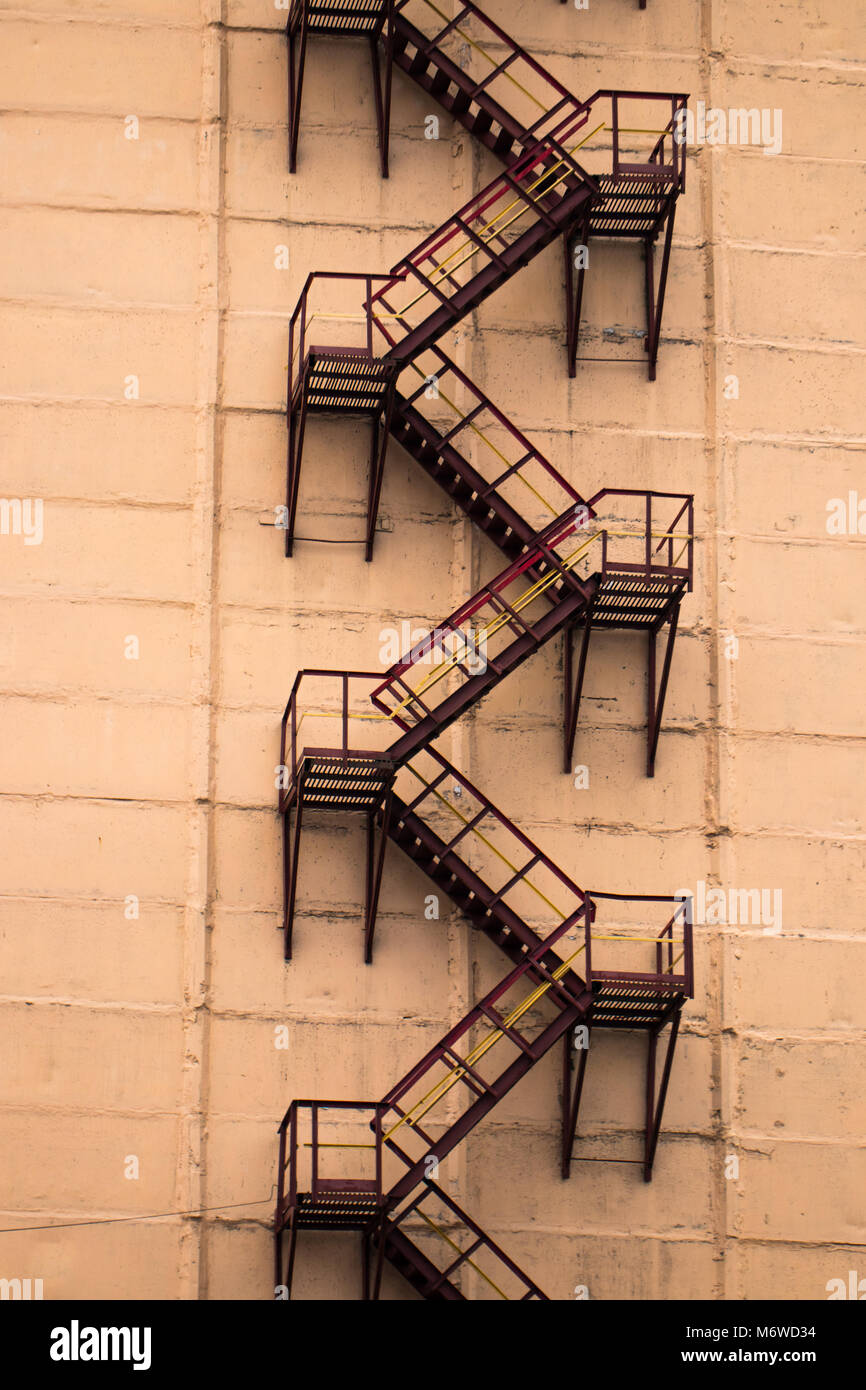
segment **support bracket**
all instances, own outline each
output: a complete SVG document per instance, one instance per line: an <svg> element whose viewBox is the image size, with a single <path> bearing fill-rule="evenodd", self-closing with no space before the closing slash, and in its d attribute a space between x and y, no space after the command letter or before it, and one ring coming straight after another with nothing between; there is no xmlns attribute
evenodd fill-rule
<svg viewBox="0 0 866 1390"><path fill-rule="evenodd" d="M393 372L389 381L381 407L373 413L370 453L366 541L365 546L365 561L370 562L372 557L385 462L395 402L396 372Z"/></svg>
<svg viewBox="0 0 866 1390"><path fill-rule="evenodd" d="M668 607L659 622L649 629L648 636L647 705L647 753L646 774L649 778L654 776L655 760L677 628L681 596L678 594L672 605ZM657 635L666 620L669 624L660 678L657 689L656 678L656 649Z"/></svg>
<svg viewBox="0 0 866 1390"><path fill-rule="evenodd" d="M297 152L308 30L307 25L306 5L302 4L300 22L293 27L290 19L287 25L288 57L288 123L289 169L290 173L296 172Z"/></svg>
<svg viewBox="0 0 866 1390"><path fill-rule="evenodd" d="M375 35L370 37L370 47L373 78L374 103L376 112L378 145L380 156L380 169L382 178L389 178L390 117L393 64L393 15L389 15L387 30L383 37L384 54L380 60L378 39Z"/></svg>
<svg viewBox="0 0 866 1390"><path fill-rule="evenodd" d="M673 1008L673 1014L649 1030L646 1085L646 1110L644 1164L644 1182L651 1181L654 1158L657 1146L681 1016L682 1004L681 998ZM669 1021L671 1026L658 1094L656 1099L655 1086L657 1045L660 1033Z"/></svg>
<svg viewBox="0 0 866 1390"><path fill-rule="evenodd" d="M566 232L563 237L565 269L566 327L566 347L568 374L570 378L576 377L576 365L582 301L586 269L585 263L575 268L574 261L575 247L584 246L588 252L590 217L588 213L578 225L577 234L572 231Z"/></svg>
<svg viewBox="0 0 866 1390"><path fill-rule="evenodd" d="M564 635L564 730L563 769L566 774L570 774L580 704L592 627L592 614L593 604L591 603L584 616L580 653L576 678L573 678L573 628L566 628Z"/></svg>
<svg viewBox="0 0 866 1390"><path fill-rule="evenodd" d="M288 1222L288 1252L286 1266L285 1277L283 1277L283 1237L286 1226L281 1226L275 1233L275 1287L285 1285L287 1300L291 1300L291 1293L298 1233L296 1222L297 1209L292 1207Z"/></svg>
<svg viewBox="0 0 866 1390"><path fill-rule="evenodd" d="M664 221L664 236L658 286L656 291L654 268L654 247L658 229L644 240L646 314L647 320L647 334L644 346L648 356L648 376L650 381L656 380L656 366L659 347L661 322L671 250L676 204L676 199L671 199Z"/></svg>
<svg viewBox="0 0 866 1390"><path fill-rule="evenodd" d="M573 1044L574 1029L567 1029L563 1040L562 1121L561 1176L565 1181L570 1177L571 1167L571 1158L575 1137L591 1038L589 1022L575 1026L587 1028L586 1046L580 1049L580 1055L573 1090L571 1084L571 1077L574 1069Z"/></svg>
<svg viewBox="0 0 866 1390"><path fill-rule="evenodd" d="M368 34L369 40L381 176L386 179L389 175L390 122L394 40L392 4L386 0L376 30ZM288 127L289 171L295 173L296 169L307 40L310 32L308 17L308 0L301 0L294 15L289 20L286 27L288 47ZM320 26L311 31L318 34L324 32ZM333 37L339 37L340 30L331 31ZM381 38L383 53L378 52Z"/></svg>
<svg viewBox="0 0 866 1390"><path fill-rule="evenodd" d="M385 1232L386 1214L383 1210L373 1223L364 1230L362 1236L362 1301L378 1301L380 1296L385 1252ZM375 1249L375 1266L371 1283L371 1244L376 1234Z"/></svg>
<svg viewBox="0 0 866 1390"><path fill-rule="evenodd" d="M368 814L365 912L364 935L364 959L366 964L372 963L374 936L385 853L388 839L393 799L393 793L388 790L381 807ZM375 844L376 818L381 815L380 841L377 852Z"/></svg>
<svg viewBox="0 0 866 1390"><path fill-rule="evenodd" d="M292 957L292 935L298 871L299 850L302 819L302 803L299 795L294 802L289 804L283 814L283 916L282 927L284 939L284 960L289 961ZM295 810L295 821L294 836L292 840L290 823L292 804Z"/></svg>
<svg viewBox="0 0 866 1390"><path fill-rule="evenodd" d="M288 440L287 447L286 533L285 538L285 557L291 557L293 552L294 532L298 501L302 455L307 416L307 400L306 381L302 378L300 386L297 406L289 400L287 411Z"/></svg>

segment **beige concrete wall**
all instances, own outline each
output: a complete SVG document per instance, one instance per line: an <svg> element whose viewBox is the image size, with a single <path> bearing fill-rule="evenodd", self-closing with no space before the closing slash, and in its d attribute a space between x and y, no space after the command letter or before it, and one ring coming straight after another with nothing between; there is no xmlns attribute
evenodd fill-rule
<svg viewBox="0 0 866 1390"><path fill-rule="evenodd" d="M386 868L375 966L361 960L362 841L358 823L317 819L305 839L293 965L283 965L279 932L280 862L273 785L280 713L298 666L372 667L387 623L434 622L500 566L496 555L395 446L389 453L375 563L366 567L358 547L302 545L288 562L272 522L284 489L286 319L310 268L384 270L470 195L493 167L443 115L439 141L423 139L430 101L395 75L391 180L378 179L366 54L352 45L310 44L298 176L286 174L284 14L267 0L22 0L2 5L0 251L3 495L44 501L43 543L0 535L3 879L0 1225L0 1276L41 1277L49 1297L266 1298L273 1294L269 1222L277 1121L292 1096L378 1096L461 1013L498 961L455 912L424 921L425 879L394 851ZM446 1185L556 1299L585 1284L591 1297L824 1298L827 1280L866 1271L862 1089L864 939L858 906L864 869L863 536L827 533L827 501L862 490L862 371L862 21L844 0L743 6L728 0L593 0L585 12L547 0L488 0L491 14L581 95L603 86L681 89L710 105L782 109L782 153L720 145L693 150L676 230L658 382L633 365L584 364L572 383L564 375L560 250L552 248L467 323L456 352L474 377L585 494L603 485L648 486L697 494L698 584L685 605L654 782L642 778L643 649L622 636L596 644L575 757L591 770L586 791L558 772L559 652L542 655L447 737L446 752L587 887L670 892L697 884L784 891L783 927L697 926L697 996L687 1009L653 1184L619 1159L639 1156L643 1039L601 1037L587 1077L580 1161L566 1185L557 1177L558 1059L548 1058L442 1168ZM350 537L362 532L366 444L353 425L320 421L309 428L299 533ZM588 279L584 352L599 351L615 329L632 356L642 313L638 255L599 247ZM357 1295L354 1237L307 1238L298 1257L299 1296ZM27 1232L24 1228L208 1207L208 1215ZM410 1296L394 1275L387 1296Z"/></svg>

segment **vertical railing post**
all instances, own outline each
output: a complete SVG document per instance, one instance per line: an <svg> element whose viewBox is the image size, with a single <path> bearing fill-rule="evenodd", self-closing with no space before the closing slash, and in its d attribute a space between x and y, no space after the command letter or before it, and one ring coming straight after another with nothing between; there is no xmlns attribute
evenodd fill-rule
<svg viewBox="0 0 866 1390"><path fill-rule="evenodd" d="M688 588L691 593L692 588L693 568L694 526L694 505L693 498L690 496L688 504L688 533L689 537L688 544Z"/></svg>
<svg viewBox="0 0 866 1390"><path fill-rule="evenodd" d="M293 387L294 377L294 338L295 316L291 316L289 326L288 362L287 405L287 421L290 419L292 410L293 398L294 391Z"/></svg>
<svg viewBox="0 0 866 1390"><path fill-rule="evenodd" d="M649 580L651 573L652 549L652 495L649 491L646 495L645 506L645 522L646 526L645 547L645 567L647 580Z"/></svg>
<svg viewBox="0 0 866 1390"><path fill-rule="evenodd" d="M686 992L689 997L693 997L694 987L693 936L693 899L690 895L686 901L687 905L684 918L684 958L686 981Z"/></svg>
<svg viewBox="0 0 866 1390"><path fill-rule="evenodd" d="M284 1192L285 1186L286 1136L285 1121L280 1127L279 1137L278 1175L277 1188L276 1221L278 1227L282 1220Z"/></svg>
<svg viewBox="0 0 866 1390"><path fill-rule="evenodd" d="M301 297L301 305L298 360L299 376L303 374L303 365L305 354L305 338L308 288L308 284L305 284Z"/></svg>
<svg viewBox="0 0 866 1390"><path fill-rule="evenodd" d="M375 1112L374 1124L375 1136L375 1174L377 1202L381 1202L383 1173L382 1158L382 1108L377 1105Z"/></svg>
<svg viewBox="0 0 866 1390"><path fill-rule="evenodd" d="M585 948L586 970L586 982L587 986L591 985L592 973L591 948L591 924L595 914L595 905L588 894L584 902L585 922Z"/></svg>
<svg viewBox="0 0 866 1390"><path fill-rule="evenodd" d="M282 718L281 723L279 773L280 783L282 780L283 769L286 768L286 733L289 710L287 709ZM289 789L280 787L278 795L278 809L282 810L283 794ZM291 707L291 698L289 707Z"/></svg>
<svg viewBox="0 0 866 1390"><path fill-rule="evenodd" d="M349 678L347 673L343 673L342 678L342 741L343 763L347 762L348 746L348 694Z"/></svg>
<svg viewBox="0 0 866 1390"><path fill-rule="evenodd" d="M612 174L614 179L618 178L619 172L619 148L618 135L619 131L618 120L618 96L615 91L611 95L612 119Z"/></svg>
<svg viewBox="0 0 866 1390"><path fill-rule="evenodd" d="M297 773L297 691L300 686L296 686L296 689L292 692L290 709L291 732L292 781L295 780Z"/></svg>
<svg viewBox="0 0 866 1390"><path fill-rule="evenodd" d="M311 1105L311 1199L314 1204L318 1196L318 1102L313 1101Z"/></svg>
<svg viewBox="0 0 866 1390"><path fill-rule="evenodd" d="M289 1190L289 1207L294 1207L297 1202L297 1162L298 1140L298 1113L297 1106L293 1104L290 1115L289 1150L289 1175L290 1179Z"/></svg>

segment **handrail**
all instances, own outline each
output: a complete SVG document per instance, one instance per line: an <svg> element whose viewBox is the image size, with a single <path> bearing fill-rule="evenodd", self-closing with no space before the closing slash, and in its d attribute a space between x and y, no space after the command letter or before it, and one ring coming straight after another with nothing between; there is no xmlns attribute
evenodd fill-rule
<svg viewBox="0 0 866 1390"><path fill-rule="evenodd" d="M471 1257L482 1244L528 1289L524 1297L545 1297L539 1288L502 1249L457 1203L447 1192L431 1179L424 1179L419 1192L401 1211L389 1215L388 1222L390 1227L396 1228L413 1215L417 1215L437 1236L457 1252L458 1256L445 1270L439 1271L439 1282L449 1278L461 1264L469 1264L476 1272L503 1300L510 1301L509 1297ZM449 1210L460 1224L476 1237L476 1243L463 1251L421 1208L430 1198L434 1198Z"/></svg>
<svg viewBox="0 0 866 1390"><path fill-rule="evenodd" d="M333 716L341 719L342 737L340 748L328 751L342 753L345 760L350 754L348 735L349 718L357 717L349 714L348 705L349 680L381 681L381 673L355 670L336 672L332 669L302 668L297 673L281 719L280 767L290 770L289 786L280 788L278 806L280 811L285 811L290 799L292 786L296 779L298 768L298 735L304 716L298 719L298 696L303 680L308 677L339 677L341 682L342 706ZM291 753L291 761L287 762L286 753ZM323 714L315 717L327 717Z"/></svg>
<svg viewBox="0 0 866 1390"><path fill-rule="evenodd" d="M489 814L496 820L534 857L570 892L582 903L586 896L583 890L543 851L493 802L474 785L469 778L450 763L438 750L428 747L424 752L442 767L444 774L456 782L481 804L485 805ZM426 791L410 804L411 810L435 790L433 784L428 784ZM447 807L462 821L463 814L446 802ZM555 904L549 904L561 916L565 915ZM418 773L410 764L409 769L418 778ZM513 864L507 866L513 869Z"/></svg>
<svg viewBox="0 0 866 1390"><path fill-rule="evenodd" d="M576 102L576 98L533 57L479 7L470 0L465 0L457 17L450 20L432 0L397 0L394 8L395 18L399 18L411 5L422 4L442 18L445 22L442 28L432 37L424 36L430 46L435 45L450 32L455 32L475 50L481 52L486 59L495 65L495 61L472 35L457 27L467 15L477 20L480 27L486 28L497 40L523 62L565 101ZM550 108L533 98L546 113ZM515 80L512 76L511 81L518 85Z"/></svg>
<svg viewBox="0 0 866 1390"><path fill-rule="evenodd" d="M519 465L521 469L532 462L538 464L556 486L566 493L575 504L589 505L585 500L527 437L438 345L434 344L427 352L438 359L442 369L436 375L438 385L436 402L443 402L462 423L448 434L447 441L450 445L455 435L465 427L510 470L515 467L488 437L485 431L477 425L472 417L479 407L490 414L499 426L511 436L523 452ZM474 405L468 410L463 410L441 390L441 378L451 374L474 399ZM406 364L406 370L412 370L422 378L422 386L405 398L407 404L421 412L418 402L424 398L425 387L430 378L414 360ZM562 515L563 507L554 507L534 488L530 488L536 497L554 517ZM503 479L504 474L488 484L489 492L495 490Z"/></svg>
<svg viewBox="0 0 866 1390"><path fill-rule="evenodd" d="M498 1043L515 1031L515 1025L552 989L574 1003L578 1002L561 981L571 970L572 962L586 950L585 943L575 950L552 971L544 969L542 982L537 984L497 1023L492 1022L490 1012L495 1004L525 976L539 971L550 948L583 917L588 935L592 907L588 899L580 909L567 917L534 947L526 952L523 959L458 1022L383 1098L383 1104L400 1117L383 1131L384 1142L388 1144L396 1132L406 1125L426 1138L418 1123L456 1084L472 1073L470 1069ZM446 1061L456 1042L483 1021L489 1030L472 1048L464 1059L449 1066L447 1074L405 1112L397 1104L437 1062Z"/></svg>
<svg viewBox="0 0 866 1390"><path fill-rule="evenodd" d="M653 936L638 935L627 929L611 933L592 930L586 958L586 976L587 984L600 980L654 983L680 987L687 997L692 997L694 989L693 936L691 921L691 895L616 893L586 890L587 901L595 905L600 901L631 903L669 903L675 905L673 913L662 929ZM602 940L646 943L655 947L656 971L597 970L592 966L591 944ZM682 936L678 943L674 938L674 929L681 918ZM673 951L678 944L683 948L680 954L674 961ZM675 966L684 960L683 970L674 974ZM665 948L667 948L667 967L664 963Z"/></svg>
<svg viewBox="0 0 866 1390"><path fill-rule="evenodd" d="M366 298L361 307L363 314L355 320L355 315L346 315L347 319L364 323L366 327L366 348L355 350L368 356L373 357L373 326L369 305L374 281L384 280L390 283L401 277L393 272L382 274L362 272L313 271L308 274L289 322L288 357L288 382L287 411L291 411L295 383L294 364L297 356L301 377L305 358L308 296L316 280L348 280L365 282ZM296 330L299 319L298 348L294 347Z"/></svg>
<svg viewBox="0 0 866 1390"><path fill-rule="evenodd" d="M291 1102L278 1128L280 1138L279 1147L276 1209L278 1222L282 1218L287 1196L289 1209L298 1205L298 1178L299 1122L302 1111L310 1110L311 1142L306 1146L311 1148L311 1180L310 1195L314 1202L320 1191L319 1147L361 1147L375 1149L375 1172L369 1188L364 1188L381 1204L383 1197L383 1137L382 1118L388 1107L381 1101L328 1100L296 1099ZM370 1125L374 1132L373 1145L340 1145L322 1144L318 1137L319 1113L323 1110L373 1111L373 1116ZM285 1178L287 1168L289 1180L287 1194Z"/></svg>
<svg viewBox="0 0 866 1390"><path fill-rule="evenodd" d="M498 73L542 114L529 124L513 116L508 123L515 126L515 134L534 135L552 116L570 108L571 114L590 111L599 100L610 99L614 107L612 123L603 127L613 133L612 172L630 172L630 166L619 162L619 133L627 130L619 124L618 105L621 100L671 101L672 117L663 132L648 132L662 136L653 148L645 165L633 166L649 174L651 165L660 163L660 153L667 135L673 135L678 111L686 106L687 94L654 92L624 89L598 89L587 99L581 100L557 79L477 5L466 0L455 18L449 18L433 0L398 0L394 12L394 22L399 32L401 22L422 35L427 53L439 46L442 40L453 32L491 66L488 80ZM674 139L672 171L679 193L685 190L685 144ZM521 82L512 70L504 70L502 61L485 46L485 38L489 45L506 49L511 56L508 61L524 64L532 76ZM408 15L419 8L429 16L437 16L443 23L429 36ZM481 40L463 26L465 20L471 21L484 36ZM496 99L497 115L511 117ZM543 84L533 91L527 84L532 80Z"/></svg>
<svg viewBox="0 0 866 1390"><path fill-rule="evenodd" d="M298 735L305 718L341 719L340 745L332 744L326 751L346 758L364 753L349 746L350 720L394 725L406 734L418 721L434 711L422 697L457 670L467 678L479 673L466 667L467 652L484 644L484 663L489 640L521 619L519 614L558 583L568 581L591 548L601 543L600 574L641 574L648 579L669 579L690 589L693 581L693 496L632 489L602 488L584 505L592 509L595 521L599 520L597 508L603 498L632 497L645 501L645 523L642 529L631 530L605 525L584 535L586 524L573 507L537 535L535 543L404 654L385 672L306 669L298 672L281 723L281 765L290 769L292 782L298 771ZM341 681L341 699L337 710L308 709L299 715L299 689L304 677L332 678ZM644 560L641 564L615 559L611 542L621 538L643 541ZM660 500L682 501L674 521L660 531L653 528L653 504ZM373 687L366 692L375 709L349 713L349 682L362 681ZM415 687L405 680L405 673L441 652L441 657ZM526 588L507 602L498 596L529 570L537 572ZM460 629L485 608L490 616L467 637ZM576 547L560 557L554 549L577 533L580 537ZM366 751L366 756L389 757L389 746ZM283 810L290 797L290 788L284 788L279 804ZM685 511L689 528L683 533L676 528ZM657 555L667 545L667 563L657 561ZM673 554L674 541L684 542L677 557ZM677 563L686 550L689 554L685 567ZM385 702L386 693L394 699L393 705Z"/></svg>

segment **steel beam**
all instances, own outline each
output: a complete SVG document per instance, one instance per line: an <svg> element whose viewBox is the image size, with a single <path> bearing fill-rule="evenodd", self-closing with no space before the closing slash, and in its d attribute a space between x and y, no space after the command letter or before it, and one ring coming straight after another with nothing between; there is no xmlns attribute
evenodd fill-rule
<svg viewBox="0 0 866 1390"><path fill-rule="evenodd" d="M676 206L676 200L671 197L665 221L665 230L657 293L654 282L654 245L657 232L646 238L644 242L645 266L645 289L647 324L647 335L645 341L645 350L648 355L648 374L650 382L656 380L656 367L659 345L661 324L670 256Z"/></svg>
<svg viewBox="0 0 866 1390"><path fill-rule="evenodd" d="M302 801L299 794L294 804L296 820L292 848L289 849L291 804L287 809L283 817L283 850L284 854L283 871L284 902L283 921L284 947L284 960L289 961L292 957L292 937L298 870L299 849L302 818Z"/></svg>
<svg viewBox="0 0 866 1390"><path fill-rule="evenodd" d="M650 629L648 635L647 712L647 753L646 776L654 777L655 760L677 628L680 603L679 596L673 606L661 621ZM669 621L668 634L663 661L660 681L656 692L656 641L658 632L666 620Z"/></svg>
<svg viewBox="0 0 866 1390"><path fill-rule="evenodd" d="M564 667L564 764L563 769L566 774L570 774L581 698L592 626L592 605L590 605L583 626L580 654L576 679L572 687L572 669L573 665L572 638L573 629L567 629L564 635L565 648Z"/></svg>
<svg viewBox="0 0 866 1390"><path fill-rule="evenodd" d="M366 964L372 963L374 936L386 846L388 842L393 800L390 790L386 795L382 806L368 815L365 913L364 936L364 959ZM377 853L375 847L375 821L380 812L382 821L379 847Z"/></svg>
<svg viewBox="0 0 866 1390"><path fill-rule="evenodd" d="M644 1175L645 1182L651 1181L652 1171L680 1022L682 1003L681 999L671 1019L671 1026L657 1101L655 1095L656 1052L659 1034L666 1025L667 1020L649 1030L646 1087L646 1105Z"/></svg>
<svg viewBox="0 0 866 1390"><path fill-rule="evenodd" d="M571 1074L574 1066L573 1053L573 1029L564 1035L562 1115L562 1133L561 1176L565 1181L570 1177L572 1152L575 1139L579 1111L590 1045L590 1024L575 1025L586 1027L588 1032L587 1045L581 1051L573 1092L571 1088Z"/></svg>

